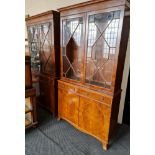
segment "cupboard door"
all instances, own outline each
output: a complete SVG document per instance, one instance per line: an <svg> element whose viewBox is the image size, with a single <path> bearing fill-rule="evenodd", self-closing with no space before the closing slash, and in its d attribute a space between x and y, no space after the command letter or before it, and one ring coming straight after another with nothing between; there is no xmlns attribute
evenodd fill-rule
<svg viewBox="0 0 155 155"><path fill-rule="evenodd" d="M55 94L54 85L54 80L52 79L47 78L49 77L44 76L40 76L39 82L40 92L40 102L42 106L43 106L51 112L55 112L54 107L55 109L54 103L55 105L55 97L54 99Z"/></svg>
<svg viewBox="0 0 155 155"><path fill-rule="evenodd" d="M95 102L86 98L82 97L80 97L79 114L79 127L84 130L103 140L107 141L108 140L110 117L110 108L109 108L102 104L98 102Z"/></svg>
<svg viewBox="0 0 155 155"><path fill-rule="evenodd" d="M92 13L88 15L88 40L87 44L86 69L86 83L103 87L108 88L110 89L112 84L112 79L114 63L117 45L118 36L118 32L120 25L120 14L121 12L122 11L118 10L116 11L95 13L92 14Z"/></svg>
<svg viewBox="0 0 155 155"><path fill-rule="evenodd" d="M84 30L85 32L84 24L84 20L83 16L77 16L74 18L75 17L68 18L70 17L62 19L62 39L61 44L62 48L63 64L63 77L75 80L81 81L81 76L82 72L81 68L83 63L82 62L84 47Z"/></svg>
<svg viewBox="0 0 155 155"><path fill-rule="evenodd" d="M67 108L67 104L65 104L64 99L64 94L63 90L59 88L58 91L58 116L61 118L66 118Z"/></svg>
<svg viewBox="0 0 155 155"><path fill-rule="evenodd" d="M71 91L66 92L66 91L59 88L59 111L60 117L64 118L77 125L78 123L78 111L79 101L79 97L76 95Z"/></svg>
<svg viewBox="0 0 155 155"><path fill-rule="evenodd" d="M40 101L41 105L48 109L49 111L50 109L50 101L51 103L50 98L50 91L51 93L50 88L48 82L44 81L39 80L41 81L39 81L40 93Z"/></svg>
<svg viewBox="0 0 155 155"><path fill-rule="evenodd" d="M66 118L73 123L77 125L78 123L78 111L79 101L79 97L77 95L73 94L66 93L66 95L64 97L64 102L67 106L67 109Z"/></svg>

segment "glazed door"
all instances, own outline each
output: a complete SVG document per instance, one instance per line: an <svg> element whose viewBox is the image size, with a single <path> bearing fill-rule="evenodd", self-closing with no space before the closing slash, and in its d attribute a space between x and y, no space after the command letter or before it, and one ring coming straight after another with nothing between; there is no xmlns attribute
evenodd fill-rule
<svg viewBox="0 0 155 155"><path fill-rule="evenodd" d="M40 66L39 53L40 49L39 51L39 43L40 45L39 41L38 26L36 25L31 25L33 26L29 26L27 27L28 35L28 41L31 59L31 70L33 75L38 75L40 71Z"/></svg>
<svg viewBox="0 0 155 155"><path fill-rule="evenodd" d="M53 41L53 37L52 33L53 29L52 24L54 23L50 22L46 22L48 23L45 23L38 25L38 31L40 38L39 37L40 41L40 63L41 65L40 72L43 73L49 74L54 76L54 62L53 53L54 55L53 46L54 42Z"/></svg>
<svg viewBox="0 0 155 155"><path fill-rule="evenodd" d="M83 75L82 70L83 66L84 48L84 41L85 27L84 14L82 14L78 15L69 17L62 18L61 22L62 24L61 29L62 27L62 37L61 42L62 60L62 77L65 78L78 81L81 81Z"/></svg>
<svg viewBox="0 0 155 155"><path fill-rule="evenodd" d="M88 132L93 134L94 136L98 137L102 140L108 141L108 135L110 119L110 108L109 108L102 104L98 102L90 100L90 99L82 97L80 97L79 114L79 127L84 130Z"/></svg>
<svg viewBox="0 0 155 155"><path fill-rule="evenodd" d="M59 108L59 111L60 117L64 118L77 125L78 123L78 111L79 101L79 97L77 95L76 96L72 90L70 90L66 92L66 91L59 88L59 95L58 93L59 99L58 97L59 102L58 100L59 106L58 104Z"/></svg>
<svg viewBox="0 0 155 155"><path fill-rule="evenodd" d="M121 13L120 9L115 11L100 11L88 13L87 20L87 40L86 57L86 61L85 82L88 84L106 88L110 89L112 85L112 80L115 61L116 57L115 58L117 47L118 49L118 41L119 29L121 26L120 21Z"/></svg>
<svg viewBox="0 0 155 155"><path fill-rule="evenodd" d="M52 32L53 34L53 29L52 25L53 23L52 21L48 21L48 22L37 24L32 26L28 26L28 37L30 50L31 58L31 67L33 72L39 73L39 72L48 74L53 75L54 75L54 61L53 54L54 56L53 50L53 46L54 42L53 41L53 37Z"/></svg>

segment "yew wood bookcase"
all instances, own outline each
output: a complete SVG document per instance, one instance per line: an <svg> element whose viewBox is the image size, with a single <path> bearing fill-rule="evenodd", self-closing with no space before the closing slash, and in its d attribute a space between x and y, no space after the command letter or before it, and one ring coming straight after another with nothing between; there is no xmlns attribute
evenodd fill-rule
<svg viewBox="0 0 155 155"><path fill-rule="evenodd" d="M35 79L39 79L39 85L40 91L39 102L41 106L42 106L51 112L56 116L57 116L57 91L58 93L57 86L57 80L59 79L60 75L60 16L59 12L55 11L48 11L43 13L32 16L27 17L26 20L27 29L28 35L28 42L31 59L31 66L32 76L35 76Z"/></svg>
<svg viewBox="0 0 155 155"><path fill-rule="evenodd" d="M58 9L60 11L61 33L61 78L58 82L58 117L66 120L80 130L89 134L100 140L103 144L103 147L106 151L110 139L117 127L117 121L121 92L121 84L128 39L129 33L129 19L131 18L125 16L126 12L129 11L129 2L122 0L94 0Z"/></svg>

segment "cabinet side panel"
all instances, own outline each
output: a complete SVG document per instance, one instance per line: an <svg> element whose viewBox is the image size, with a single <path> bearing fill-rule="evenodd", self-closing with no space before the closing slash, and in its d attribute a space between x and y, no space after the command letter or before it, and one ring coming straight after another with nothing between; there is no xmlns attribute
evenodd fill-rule
<svg viewBox="0 0 155 155"><path fill-rule="evenodd" d="M118 58L118 62L116 75L115 86L115 93L121 89L121 85L123 72L125 59L127 47L129 35L130 23L130 16L125 16L124 18L122 32L121 38L120 49Z"/></svg>
<svg viewBox="0 0 155 155"><path fill-rule="evenodd" d="M120 100L121 94L120 92L116 97L114 97L112 105L111 116L110 122L110 126L109 139L116 133L117 129L117 121L119 109Z"/></svg>
<svg viewBox="0 0 155 155"><path fill-rule="evenodd" d="M58 12L53 12L54 26L54 50L55 54L54 52L55 58L55 73L56 77L60 77L60 13Z"/></svg>

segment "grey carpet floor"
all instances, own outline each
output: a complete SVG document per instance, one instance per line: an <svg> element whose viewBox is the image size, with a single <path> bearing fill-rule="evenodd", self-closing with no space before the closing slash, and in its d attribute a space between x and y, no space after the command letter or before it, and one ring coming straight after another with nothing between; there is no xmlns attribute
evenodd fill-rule
<svg viewBox="0 0 155 155"><path fill-rule="evenodd" d="M130 130L128 126L126 125L120 125L117 132L116 136L110 141L110 146L107 152L102 149L102 144L98 140L91 136L82 132L81 132L65 121L64 120L58 121L52 117L49 113L44 110L40 108L39 108L38 112L38 116L39 124L37 128L34 128L26 130L25 139L25 154L28 155L129 155L130 153Z"/></svg>

